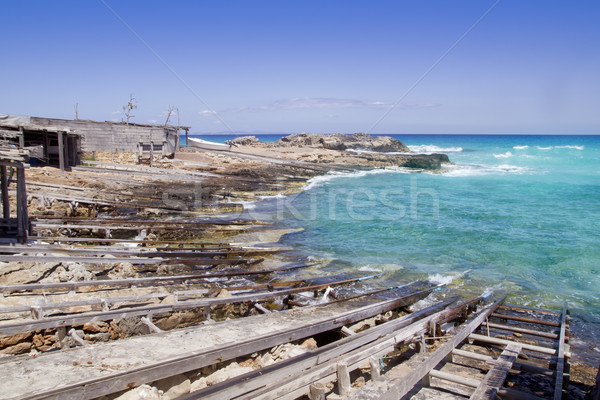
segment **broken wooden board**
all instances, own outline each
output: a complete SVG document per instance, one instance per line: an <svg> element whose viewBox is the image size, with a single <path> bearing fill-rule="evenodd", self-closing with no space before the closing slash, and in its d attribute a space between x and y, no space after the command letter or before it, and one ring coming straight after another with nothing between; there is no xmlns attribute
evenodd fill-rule
<svg viewBox="0 0 600 400"><path fill-rule="evenodd" d="M0 364L0 374L4 377L0 383L0 393L10 393L10 399L89 399L112 393L148 382L193 370L243 355L270 348L279 344L308 337L391 310L411 304L426 296L428 292L422 291L418 294L398 294L393 298L385 300L370 297L337 302L319 306L296 309L277 313L270 313L201 326L88 346L61 352L43 354L35 358L21 357Z"/></svg>

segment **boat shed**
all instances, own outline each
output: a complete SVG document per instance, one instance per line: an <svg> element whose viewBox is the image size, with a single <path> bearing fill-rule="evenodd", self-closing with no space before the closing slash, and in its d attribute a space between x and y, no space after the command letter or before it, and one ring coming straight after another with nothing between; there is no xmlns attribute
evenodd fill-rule
<svg viewBox="0 0 600 400"><path fill-rule="evenodd" d="M29 150L33 166L37 161L44 164L58 166L62 169L78 164L82 152L125 152L136 153L142 144L160 148L163 154L168 156L174 154L179 148L179 130L189 131L189 127L162 125L139 124L107 121L103 122L87 120L71 120L14 115L0 114L0 140L10 143L16 148Z"/></svg>

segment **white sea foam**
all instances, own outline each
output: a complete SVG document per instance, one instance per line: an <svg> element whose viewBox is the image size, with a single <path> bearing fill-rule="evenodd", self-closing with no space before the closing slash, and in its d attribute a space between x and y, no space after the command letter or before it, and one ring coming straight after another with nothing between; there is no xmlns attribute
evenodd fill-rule
<svg viewBox="0 0 600 400"><path fill-rule="evenodd" d="M562 148L571 149L582 150L586 147L582 145L565 145L563 146L555 146L555 148Z"/></svg>
<svg viewBox="0 0 600 400"><path fill-rule="evenodd" d="M456 277L457 279L457 275L444 275L437 273L435 274L429 274L428 279L430 282L438 284L442 284L446 285L452 283L452 282Z"/></svg>
<svg viewBox="0 0 600 400"><path fill-rule="evenodd" d="M544 147L540 146L536 146L537 149L542 150L550 150L554 147L552 146Z"/></svg>
<svg viewBox="0 0 600 400"><path fill-rule="evenodd" d="M454 165L447 165L441 175L452 177L460 177L477 176L499 174L501 175L506 174L522 174L529 173L533 170L531 168L523 167L507 164L498 165L494 166L490 165L466 164L456 164Z"/></svg>
<svg viewBox="0 0 600 400"><path fill-rule="evenodd" d="M244 210L251 210L256 208L256 202L254 201L247 201L239 200L235 202L243 205Z"/></svg>
<svg viewBox="0 0 600 400"><path fill-rule="evenodd" d="M523 150L529 148L529 146L527 145L523 145L519 146L513 146L513 149L518 150Z"/></svg>
<svg viewBox="0 0 600 400"><path fill-rule="evenodd" d="M358 178L370 175L390 173L409 173L412 171L410 169L398 167L391 167L384 169L377 169L361 171L348 172L344 172L332 171L324 175L314 177L308 181L307 185L304 186L303 190L308 190L322 185L330 181L346 178Z"/></svg>
<svg viewBox="0 0 600 400"><path fill-rule="evenodd" d="M375 268L370 265L363 265L365 266L361 266L358 270L362 272L375 272L379 273L383 270L380 268Z"/></svg>
<svg viewBox="0 0 600 400"><path fill-rule="evenodd" d="M440 147L433 145L408 145L409 149L413 152L422 154L445 153L462 152L464 148L460 147Z"/></svg>
<svg viewBox="0 0 600 400"><path fill-rule="evenodd" d="M275 199L281 199L286 197L286 195L280 193L276 195L261 195L257 196L258 198L262 200Z"/></svg>
<svg viewBox="0 0 600 400"><path fill-rule="evenodd" d="M494 154L494 157L499 159L502 158L508 158L513 156L513 153L509 151L505 152L507 153L499 154Z"/></svg>

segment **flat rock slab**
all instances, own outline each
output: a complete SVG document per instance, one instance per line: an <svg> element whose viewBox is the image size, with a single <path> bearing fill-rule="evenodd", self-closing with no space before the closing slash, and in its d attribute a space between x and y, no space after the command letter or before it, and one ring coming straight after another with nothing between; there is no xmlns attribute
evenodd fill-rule
<svg viewBox="0 0 600 400"><path fill-rule="evenodd" d="M405 304L398 304L398 299L391 300L371 299L363 298L314 307L309 307L225 321L191 328L181 329L156 334L133 337L111 342L30 356L20 357L0 363L0 397L10 399L33 398L43 398L49 395L58 394L57 398L92 398L121 390L160 378L195 369L221 361L220 357L227 359L265 349L281 343L316 334L315 330L305 329L309 325L321 324L320 331L331 329L375 315L383 310L392 309ZM237 353L230 354L221 349L246 344L254 349L243 348ZM292 329L303 329L303 333L297 333L293 336L285 333ZM72 392L59 394L60 389L74 388ZM100 382L114 376L110 383ZM193 361L187 361L187 357L195 357ZM85 385L85 397L81 392ZM279 332L281 337L274 338Z"/></svg>

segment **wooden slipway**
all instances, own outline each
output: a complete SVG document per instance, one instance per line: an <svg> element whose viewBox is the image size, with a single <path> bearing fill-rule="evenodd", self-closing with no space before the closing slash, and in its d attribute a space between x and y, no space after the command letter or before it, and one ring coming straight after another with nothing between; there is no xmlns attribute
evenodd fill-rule
<svg viewBox="0 0 600 400"><path fill-rule="evenodd" d="M433 289L410 293L396 291L385 299L376 296L362 297L311 307L306 307L275 313L270 313L195 327L136 337L51 353L46 353L36 357L18 357L0 364L0 393L10 399L52 398L59 399L90 399L210 365L295 340L304 338L411 304L427 296Z"/></svg>

